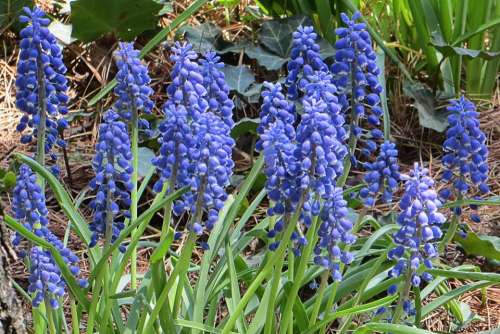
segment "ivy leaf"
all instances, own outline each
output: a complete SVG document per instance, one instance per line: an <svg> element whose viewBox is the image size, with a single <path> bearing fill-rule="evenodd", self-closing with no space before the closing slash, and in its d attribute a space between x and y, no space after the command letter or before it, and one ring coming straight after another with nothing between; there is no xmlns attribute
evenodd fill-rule
<svg viewBox="0 0 500 334"><path fill-rule="evenodd" d="M287 58L283 58L268 51L260 46L250 45L245 48L245 53L248 57L256 60L262 66L269 70L279 70L288 60Z"/></svg>
<svg viewBox="0 0 500 334"><path fill-rule="evenodd" d="M182 27L177 31L176 36L183 35L185 40L192 44L195 51L202 53L212 50L217 50L219 40L222 35L222 32L220 28L211 23L204 23L197 26L186 26Z"/></svg>
<svg viewBox="0 0 500 334"><path fill-rule="evenodd" d="M403 85L404 94L414 99L414 105L417 110L419 118L419 122L421 126L435 130L439 132L443 132L447 128L448 124L445 113L441 113L437 112L434 106L434 97L431 91L423 86L422 84L417 82L413 83L405 82Z"/></svg>
<svg viewBox="0 0 500 334"><path fill-rule="evenodd" d="M71 2L71 19L73 26L73 36L84 42L90 42L107 33L113 33L123 40L131 40L146 30L155 28L157 21L157 14L163 5L151 0L143 0L139 1L133 0L77 0Z"/></svg>
<svg viewBox="0 0 500 334"><path fill-rule="evenodd" d="M244 117L234 124L234 126L231 131L231 136L236 139L240 137L242 135L248 133L255 135L257 135L257 128L260 123L260 119L258 118L252 118Z"/></svg>
<svg viewBox="0 0 500 334"><path fill-rule="evenodd" d="M246 66L242 65L236 66L230 65L226 65L223 69L225 76L226 82L231 90L234 90L241 94L245 93L251 84L255 82L255 77L251 70Z"/></svg>
<svg viewBox="0 0 500 334"><path fill-rule="evenodd" d="M293 32L301 25L311 24L309 20L306 16L294 16L289 18L267 21L263 23L259 36L260 42L268 49L275 54L283 58L287 58L291 49Z"/></svg>

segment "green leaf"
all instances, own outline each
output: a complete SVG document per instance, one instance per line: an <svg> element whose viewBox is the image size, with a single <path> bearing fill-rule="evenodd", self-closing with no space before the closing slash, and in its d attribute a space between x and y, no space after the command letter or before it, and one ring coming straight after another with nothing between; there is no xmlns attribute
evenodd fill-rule
<svg viewBox="0 0 500 334"><path fill-rule="evenodd" d="M467 235L465 239L460 237L461 236L456 235L455 238L462 247L467 254L481 256L498 261L500 261L500 238L495 236L482 235L478 235L471 230L467 226Z"/></svg>
<svg viewBox="0 0 500 334"><path fill-rule="evenodd" d="M435 334L432 332L417 328L403 325L386 323L368 323L356 329L355 334L367 333L380 332L398 334Z"/></svg>
<svg viewBox="0 0 500 334"><path fill-rule="evenodd" d="M412 83L405 81L403 85L404 94L414 99L414 105L417 110L419 118L419 122L421 126L435 130L439 132L443 132L447 128L448 124L445 113L437 111L434 106L434 97L431 91L426 88L420 83L416 82Z"/></svg>
<svg viewBox="0 0 500 334"><path fill-rule="evenodd" d="M483 281L471 283L450 291L433 300L427 304L423 306L422 311L422 317L424 317L428 314L442 305L452 300L469 291L478 289L494 284L493 282Z"/></svg>
<svg viewBox="0 0 500 334"><path fill-rule="evenodd" d="M500 51L494 51L474 50L466 48L458 47L450 45L443 41L440 35L432 34L431 44L442 53L445 57L449 57L454 55L465 56L469 58L480 58L489 60L494 59L500 57Z"/></svg>
<svg viewBox="0 0 500 334"><path fill-rule="evenodd" d="M267 21L263 23L259 36L260 42L269 50L282 58L287 58L291 49L293 32L301 25L307 24L310 20L305 16L294 16L289 18Z"/></svg>
<svg viewBox="0 0 500 334"><path fill-rule="evenodd" d="M145 45L141 51L140 57L143 58L147 54L155 47L160 43L163 42L167 35L197 12L200 8L208 2L208 0L196 0L187 8L174 19L168 26L164 28L159 32ZM114 79L110 82L95 95L88 103L88 107L94 105L111 91L117 83L116 79Z"/></svg>
<svg viewBox="0 0 500 334"><path fill-rule="evenodd" d="M73 25L73 36L85 42L90 42L107 33L113 32L121 39L126 40L130 40L147 30L155 28L158 20L157 15L162 6L151 0L143 0L139 1L133 0L77 0L71 2L71 21Z"/></svg>
<svg viewBox="0 0 500 334"><path fill-rule="evenodd" d="M252 45L248 45L244 50L245 54L249 57L256 60L259 64L269 70L278 70L283 67L284 64L287 63L288 59L275 54L268 51L262 47L257 45L258 46Z"/></svg>
<svg viewBox="0 0 500 334"><path fill-rule="evenodd" d="M235 90L238 92L243 94L249 87L253 83L255 82L255 77L251 70L246 66L242 65L236 66L230 65L226 65L223 69L225 76L226 82L231 90Z"/></svg>
<svg viewBox="0 0 500 334"><path fill-rule="evenodd" d="M197 52L202 53L209 51L218 50L218 42L222 35L221 29L217 26L211 23L205 23L195 26L185 26L178 29L176 36L183 35L185 40L186 40L193 45L193 49Z"/></svg>
<svg viewBox="0 0 500 334"><path fill-rule="evenodd" d="M249 133L256 135L257 133L257 128L260 123L260 119L258 118L251 118L245 117L236 122L231 132L231 136L234 138L237 138L244 134Z"/></svg>
<svg viewBox="0 0 500 334"><path fill-rule="evenodd" d="M10 171L8 171L3 177L3 184L5 188L9 189L15 186L16 182L16 176L14 172Z"/></svg>

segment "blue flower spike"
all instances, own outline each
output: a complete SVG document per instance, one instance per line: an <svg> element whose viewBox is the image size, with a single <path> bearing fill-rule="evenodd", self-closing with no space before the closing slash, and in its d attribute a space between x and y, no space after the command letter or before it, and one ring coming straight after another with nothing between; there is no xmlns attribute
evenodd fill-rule
<svg viewBox="0 0 500 334"><path fill-rule="evenodd" d="M446 219L444 215L438 211L442 205L434 188L435 182L428 174L428 170L416 163L409 175L401 175L401 179L405 182L405 188L399 204L401 210L396 221L401 228L393 235L396 246L388 252L388 258L397 262L389 272L389 277L398 277L405 274L412 286L419 286L422 280L427 281L432 280L432 275L425 271L421 275L419 269L422 264L424 268L433 269L432 260L439 255L436 243L442 236L441 227ZM404 309L408 315L413 315L415 311L408 296L404 296ZM389 293L394 293L398 290L395 285L389 288Z"/></svg>
<svg viewBox="0 0 500 334"><path fill-rule="evenodd" d="M445 170L442 176L443 181L450 185L440 191L440 195L445 201L453 197L460 199L466 198L468 193L473 189L477 189L484 194L490 192L487 183L489 169L488 164L488 151L485 134L480 128L479 115L473 103L463 96L456 100L452 100L450 105L447 109L449 113L448 119L449 125L446 135L446 139L443 145L445 153L442 159ZM480 222L479 216L475 212L471 214L471 220L475 222ZM454 211L457 215L461 215L461 208L457 207Z"/></svg>
<svg viewBox="0 0 500 334"><path fill-rule="evenodd" d="M99 239L106 237L107 230L111 232L110 238L110 242L114 242L118 237L121 231L124 227L124 218L130 218L129 208L131 203L130 194L132 187L131 179L132 169L131 161L132 157L130 142L126 126L120 119L119 115L112 110L108 110L104 116L104 122L100 125L98 141L96 145L96 151L92 165L95 172L95 177L91 180L89 185L92 190L96 192L96 197L90 204L91 209L94 211L93 220L89 227L93 233L90 245L91 248L96 245ZM121 251L125 250L124 246L120 246Z"/></svg>
<svg viewBox="0 0 500 334"><path fill-rule="evenodd" d="M341 18L346 27L336 28L336 33L339 38L335 44L336 51L335 60L331 67L334 78L334 82L338 90L339 102L345 115L350 114L351 118L350 122L352 134L359 138L367 131L357 124L357 120L365 119L371 129L364 137L368 138L362 150L365 155L372 155L376 150L377 146L373 140L383 139L383 133L379 128L381 124L380 118L383 113L380 103L380 94L383 89L378 80L380 70L376 62L377 56L373 49L370 35L366 29L366 23L358 22L361 18L361 14L357 12L350 18L345 14L341 12Z"/></svg>
<svg viewBox="0 0 500 334"><path fill-rule="evenodd" d="M54 246L68 266L71 272L77 279L80 275L79 258L70 250L66 247L60 239L49 230L48 212L45 201L45 197L40 187L36 182L37 178L36 175L27 165L23 164L20 168L15 187L12 206L12 210L16 219L25 227ZM28 292L35 294L32 302L34 307L38 307L42 301L47 300L50 307L56 310L60 305L60 299L65 293L66 284L62 276L60 269L56 263L50 251L37 246L33 246L28 254L21 246L22 237L17 233L13 240L13 245L19 248L19 254L23 257L28 255L30 260L30 270ZM86 287L88 283L85 279L79 279L79 283L82 288Z"/></svg>
<svg viewBox="0 0 500 334"><path fill-rule="evenodd" d="M149 76L147 67L142 63L139 56L140 52L133 47L133 43L120 42L118 50L114 54L118 71L116 75L117 84L114 89L114 92L118 98L114 105L115 109L124 120L130 121L134 112L142 111L147 114L150 114L154 104L151 98L153 91L149 85L151 81ZM148 129L149 126L147 120L140 119L139 126Z"/></svg>
<svg viewBox="0 0 500 334"><path fill-rule="evenodd" d="M393 194L399 186L400 176L398 160L398 151L394 142L386 141L380 146L380 152L375 161L373 162L366 162L364 165L366 172L364 179L366 186L360 190L360 196L366 206L372 206L375 204L378 194L382 193L382 201L389 204L392 200Z"/></svg>
<svg viewBox="0 0 500 334"><path fill-rule="evenodd" d="M24 7L24 15L20 15L20 22L28 25L20 31L20 46L19 61L17 65L16 88L16 106L23 114L16 129L23 134L20 141L25 144L31 143L34 138L40 137L39 130L44 130L44 151L54 163L57 157L53 150L53 146L65 147L65 142L59 137L59 132L68 127L67 121L62 116L67 114L67 106L68 98L67 94L68 86L65 74L67 69L63 62L63 55L55 37L48 29L50 21L42 10L37 7L31 9ZM54 164L51 168L54 174L58 173L58 167ZM45 119L45 124L40 122Z"/></svg>

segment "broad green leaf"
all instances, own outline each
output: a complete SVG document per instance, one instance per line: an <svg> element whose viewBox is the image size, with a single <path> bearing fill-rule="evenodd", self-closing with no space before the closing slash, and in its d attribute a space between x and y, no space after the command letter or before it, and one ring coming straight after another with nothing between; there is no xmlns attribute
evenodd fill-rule
<svg viewBox="0 0 500 334"><path fill-rule="evenodd" d="M288 62L288 58L284 58L280 56L268 51L260 46L249 45L244 49L247 56L251 58L256 60L259 64L269 70L278 70L283 67L283 65Z"/></svg>
<svg viewBox="0 0 500 334"><path fill-rule="evenodd" d="M257 128L260 123L260 119L258 118L249 118L245 117L236 122L231 132L231 136L236 139L237 138L244 134L249 133L255 135L257 134Z"/></svg>
<svg viewBox="0 0 500 334"><path fill-rule="evenodd" d="M199 53L204 53L207 51L214 51L218 49L218 42L222 35L222 32L220 28L212 23L205 23L195 26L185 26L178 29L176 33L176 36L184 35L184 39L193 45L194 50Z"/></svg>
<svg viewBox="0 0 500 334"><path fill-rule="evenodd" d="M419 122L421 126L435 130L439 132L443 132L447 128L448 124L445 113L437 111L434 106L434 97L431 91L423 86L421 83L413 83L405 82L403 85L404 94L414 99L414 105L417 110L419 118Z"/></svg>
<svg viewBox="0 0 500 334"><path fill-rule="evenodd" d="M478 289L494 284L491 282L481 281L479 282L471 283L460 287L450 291L433 300L427 304L423 306L422 311L422 317L425 317L429 313L436 309L442 305L452 300L469 291Z"/></svg>
<svg viewBox="0 0 500 334"><path fill-rule="evenodd" d="M181 24L187 20L192 16L204 5L209 1L207 0L195 0L185 10L175 17L173 21L159 32L145 45L141 51L140 57L142 58L150 52L154 48L159 44L164 41L167 36L175 29ZM118 82L114 79L110 82L95 95L88 103L89 107L95 104L110 92Z"/></svg>
<svg viewBox="0 0 500 334"><path fill-rule="evenodd" d="M126 40L130 40L147 30L155 28L158 20L157 15L162 6L154 1L150 0L143 0L139 1L133 0L76 0L71 2L71 21L73 25L73 36L85 42L90 42L107 33L113 33L121 39Z"/></svg>
<svg viewBox="0 0 500 334"><path fill-rule="evenodd" d="M226 65L223 69L225 76L226 82L231 90L235 90L238 92L243 94L249 87L253 83L255 82L255 77L253 73L247 66L243 65L236 66L230 65Z"/></svg>
<svg viewBox="0 0 500 334"><path fill-rule="evenodd" d="M478 235L467 227L467 234L466 238L461 238L458 234L455 238L467 254L470 254L478 256L483 256L493 260L500 261L500 238L495 236L482 235Z"/></svg>
<svg viewBox="0 0 500 334"><path fill-rule="evenodd" d="M259 37L260 42L268 49L282 58L287 58L291 49L292 41L292 33L296 30L298 26L307 24L310 20L305 16L296 16L288 18L263 22Z"/></svg>

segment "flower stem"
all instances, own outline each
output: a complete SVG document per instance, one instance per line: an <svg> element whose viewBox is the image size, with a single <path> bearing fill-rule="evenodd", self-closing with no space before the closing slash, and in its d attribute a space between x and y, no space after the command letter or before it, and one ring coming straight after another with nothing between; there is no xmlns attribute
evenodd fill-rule
<svg viewBox="0 0 500 334"><path fill-rule="evenodd" d="M458 229L459 223L460 225L460 217L454 212L452 217L451 220L450 225L445 235L441 241L438 246L438 251L441 255L445 251L446 245L452 241ZM460 194L458 197L457 195L457 200L462 200L462 196Z"/></svg>
<svg viewBox="0 0 500 334"><path fill-rule="evenodd" d="M45 166L45 147L47 107L46 104L46 91L45 74L43 68L43 64L40 58L41 57L37 57L37 66L38 94L38 114L39 118L36 131L37 145L37 149L35 159L40 165ZM38 182L41 188L43 194L45 185L44 179L38 174ZM38 46L38 54L41 55L42 51L40 46Z"/></svg>
<svg viewBox="0 0 500 334"><path fill-rule="evenodd" d="M54 323L53 311L51 308L49 300L46 297L44 301L45 302L46 314L47 316L49 333L52 334L56 334L55 321Z"/></svg>
<svg viewBox="0 0 500 334"><path fill-rule="evenodd" d="M321 276L321 279L320 286L318 290L318 294L310 316L309 326L310 328L314 326L317 320L322 301L326 290L327 282L328 284L329 271L325 270Z"/></svg>
<svg viewBox="0 0 500 334"><path fill-rule="evenodd" d="M316 244L317 236L317 227L319 219L319 215L314 218L312 223L307 232L306 238L308 242L304 249L304 251L300 258L300 261L294 278L293 279L293 284L289 293L282 320L280 333L285 333L286 329L292 321L293 311L293 306L297 297L299 290L301 287L303 277L314 246Z"/></svg>
<svg viewBox="0 0 500 334"><path fill-rule="evenodd" d="M138 163L139 159L138 154L138 111L133 102L131 117L131 150L133 158L132 163L133 170L131 178L132 185L131 198L131 208L130 206L131 220L129 221L134 221L137 219L138 211ZM131 257L131 289L137 289L137 249L133 249Z"/></svg>
<svg viewBox="0 0 500 334"><path fill-rule="evenodd" d="M406 274L406 278L403 290L400 295L399 298L393 317L392 322L393 324L397 324L401 318L403 313L403 307L404 301L408 299L411 288L411 283L412 271L408 270Z"/></svg>

